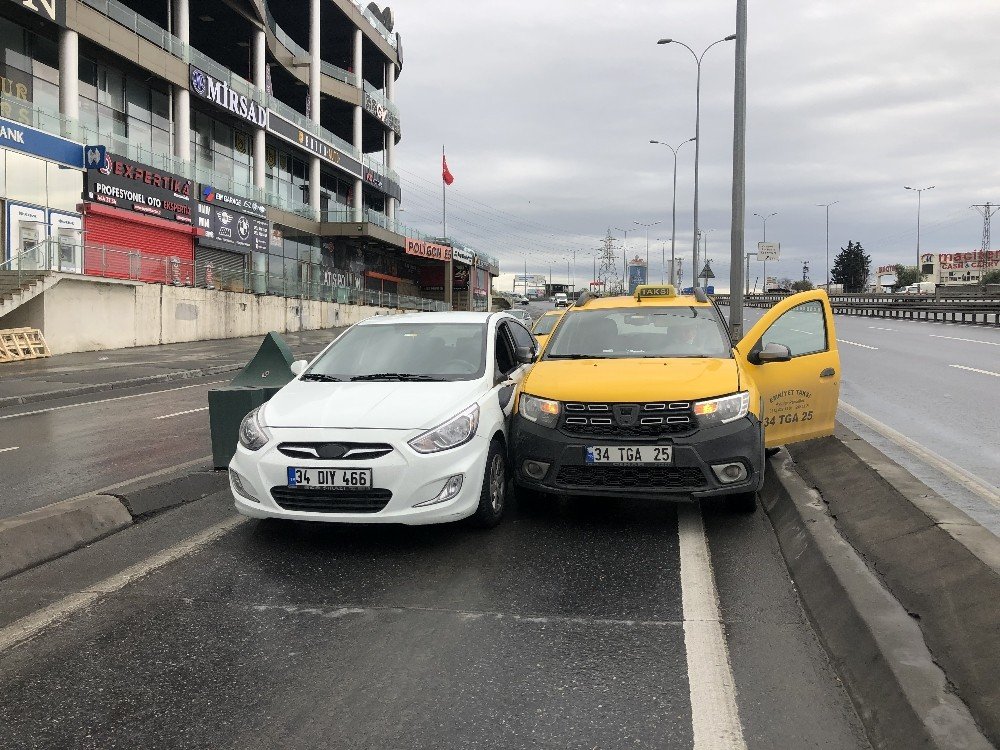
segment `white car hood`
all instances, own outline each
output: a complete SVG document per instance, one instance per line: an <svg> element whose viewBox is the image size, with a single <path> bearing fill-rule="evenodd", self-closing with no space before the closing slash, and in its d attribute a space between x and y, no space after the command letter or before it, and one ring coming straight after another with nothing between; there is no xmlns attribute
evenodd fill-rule
<svg viewBox="0 0 1000 750"><path fill-rule="evenodd" d="M324 428L422 429L434 427L477 401L484 387L482 380L449 382L354 382L330 383L296 380L285 386L268 402L264 410L264 421L269 427Z"/></svg>

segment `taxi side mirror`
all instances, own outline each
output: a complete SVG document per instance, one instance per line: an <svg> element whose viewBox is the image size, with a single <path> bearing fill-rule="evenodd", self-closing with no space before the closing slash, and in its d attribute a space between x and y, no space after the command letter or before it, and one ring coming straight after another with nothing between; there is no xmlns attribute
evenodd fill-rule
<svg viewBox="0 0 1000 750"><path fill-rule="evenodd" d="M517 346L515 352L515 358L518 364L524 365L534 363L537 357L536 351L530 347L524 346Z"/></svg>
<svg viewBox="0 0 1000 750"><path fill-rule="evenodd" d="M792 358L790 349L785 345L773 342L768 342L762 349L751 352L748 359L752 364L759 365L778 362L787 362Z"/></svg>
<svg viewBox="0 0 1000 750"><path fill-rule="evenodd" d="M297 360L290 365L290 369L295 376L301 375L305 370L308 365L308 360Z"/></svg>

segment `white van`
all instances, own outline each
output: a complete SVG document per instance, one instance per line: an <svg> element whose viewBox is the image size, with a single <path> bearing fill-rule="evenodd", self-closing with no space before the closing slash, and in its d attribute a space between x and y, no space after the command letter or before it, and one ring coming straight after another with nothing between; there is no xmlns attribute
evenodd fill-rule
<svg viewBox="0 0 1000 750"><path fill-rule="evenodd" d="M566 293L556 293L554 296L554 307L569 307L568 297Z"/></svg>

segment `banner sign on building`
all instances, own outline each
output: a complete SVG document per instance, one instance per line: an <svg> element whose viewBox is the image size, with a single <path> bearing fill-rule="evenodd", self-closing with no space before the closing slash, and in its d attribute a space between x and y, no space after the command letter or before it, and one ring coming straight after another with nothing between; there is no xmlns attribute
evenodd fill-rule
<svg viewBox="0 0 1000 750"><path fill-rule="evenodd" d="M475 256L472 251L462 247L453 247L453 259L468 265L473 265Z"/></svg>
<svg viewBox="0 0 1000 750"><path fill-rule="evenodd" d="M104 166L99 169L88 169L86 183L86 199L123 209L188 224L192 224L192 183L189 179L134 162L108 153Z"/></svg>
<svg viewBox="0 0 1000 750"><path fill-rule="evenodd" d="M1000 251L985 251L980 250L976 251L938 254L939 267L943 270L956 270L989 269L1000 265Z"/></svg>
<svg viewBox="0 0 1000 750"><path fill-rule="evenodd" d="M12 0L16 5L26 9L32 11L40 17L58 24L65 27L66 11L66 0Z"/></svg>
<svg viewBox="0 0 1000 750"><path fill-rule="evenodd" d="M72 168L81 169L83 165L83 156L84 150L82 145L6 119L0 119L0 147L7 148L40 157Z"/></svg>
<svg viewBox="0 0 1000 750"><path fill-rule="evenodd" d="M194 65L189 67L191 88L194 93L200 97L206 99L227 110L237 117L257 127L268 128L268 109L230 87L228 82L218 80Z"/></svg>
<svg viewBox="0 0 1000 750"><path fill-rule="evenodd" d="M204 236L199 238L199 244L226 250L248 254L251 252L266 253L269 245L270 229L267 221L230 210L221 206L203 203L197 203L197 226L204 231Z"/></svg>
<svg viewBox="0 0 1000 750"><path fill-rule="evenodd" d="M245 198L221 191L209 185L201 185L200 194L200 200L205 203L212 204L221 208L228 208L234 211L246 214L259 219L267 219L267 206L253 199Z"/></svg>
<svg viewBox="0 0 1000 750"><path fill-rule="evenodd" d="M366 91L364 95L364 108L367 111L382 123L388 126L395 134L401 134L401 128L398 116L391 111L384 103L374 96Z"/></svg>
<svg viewBox="0 0 1000 750"><path fill-rule="evenodd" d="M452 248L447 246L430 243L412 238L406 238L405 254L411 255L444 261L452 261Z"/></svg>
<svg viewBox="0 0 1000 750"><path fill-rule="evenodd" d="M358 161L340 152L332 145L307 132L284 118L272 113L268 125L268 130L279 137L319 157L323 160L342 169L357 178L363 178L362 166Z"/></svg>

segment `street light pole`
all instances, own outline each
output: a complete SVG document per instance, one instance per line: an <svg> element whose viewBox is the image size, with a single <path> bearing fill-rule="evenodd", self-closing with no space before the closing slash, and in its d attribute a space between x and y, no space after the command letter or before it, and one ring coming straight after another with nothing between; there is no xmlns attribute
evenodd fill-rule
<svg viewBox="0 0 1000 750"><path fill-rule="evenodd" d="M756 213L754 215L762 220L763 224L763 242L766 242L766 228L767 220L777 215L777 211L766 216ZM766 259L762 263L762 269L763 281L762 292L766 294L766 283L767 279L766 272Z"/></svg>
<svg viewBox="0 0 1000 750"><path fill-rule="evenodd" d="M830 206L837 204L840 200L825 204L817 204L817 207L824 207L826 211L826 290L829 295L830 289L830 275L829 252L829 212Z"/></svg>
<svg viewBox="0 0 1000 750"><path fill-rule="evenodd" d="M648 223L644 223L634 220L634 223L644 228L645 229L646 251L646 283L649 283L649 236L648 231L650 227L655 226L662 222L658 221Z"/></svg>
<svg viewBox="0 0 1000 750"><path fill-rule="evenodd" d="M671 151L673 155L673 183L672 206L671 258L671 264L670 283L674 285L675 269L676 213L677 193L677 181L678 151L686 144L695 141L695 137L679 144L676 148L665 142L661 142L656 140L650 140L650 144L662 145L668 147ZM662 272L661 274L661 284L663 283ZM663 258L664 264L665 266L665 258Z"/></svg>
<svg viewBox="0 0 1000 750"><path fill-rule="evenodd" d="M697 71L696 80L695 164L694 181L694 201L693 218L694 222L693 233L693 286L697 288L697 268L699 216L699 172L700 150L700 97L701 67L705 54L713 47L721 43L735 40L737 35L733 34L710 44L699 56L691 47L684 43L670 38L658 40L657 45L663 45L673 43L678 44L687 49L695 59Z"/></svg>
<svg viewBox="0 0 1000 750"><path fill-rule="evenodd" d="M922 192L926 190L931 190L935 188L934 185L924 188L916 188L908 186L903 187L907 190L915 190L918 194L917 232L916 248L917 254L917 264L916 268L918 276L918 282L922 281L922 274L920 273L921 253L920 241L921 231L921 206Z"/></svg>

